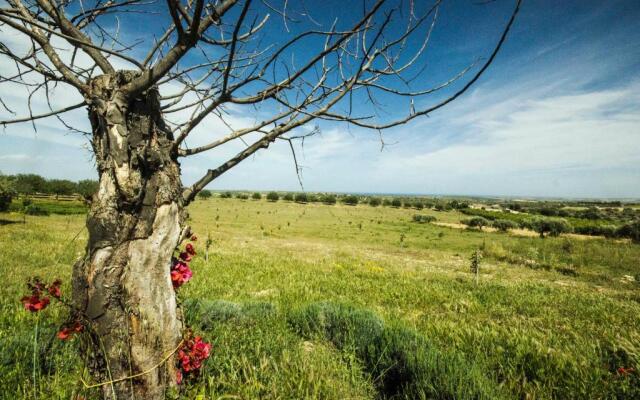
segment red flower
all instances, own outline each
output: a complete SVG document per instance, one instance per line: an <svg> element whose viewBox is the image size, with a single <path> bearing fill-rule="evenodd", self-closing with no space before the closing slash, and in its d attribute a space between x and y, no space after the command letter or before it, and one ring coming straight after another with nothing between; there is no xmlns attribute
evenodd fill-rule
<svg viewBox="0 0 640 400"><path fill-rule="evenodd" d="M190 254L186 252L181 252L179 256L180 259L186 262L192 261L191 260L192 258Z"/></svg>
<svg viewBox="0 0 640 400"><path fill-rule="evenodd" d="M60 286L62 282L58 279L57 279L48 287L48 291L50 294L52 296L59 299L61 297L61 293Z"/></svg>
<svg viewBox="0 0 640 400"><path fill-rule="evenodd" d="M632 367L627 368L620 366L617 370L618 374L621 375L625 376L635 371L636 370Z"/></svg>
<svg viewBox="0 0 640 400"><path fill-rule="evenodd" d="M187 243L189 244L186 244L185 249L186 252L192 255L196 255L196 253L194 247L191 243Z"/></svg>
<svg viewBox="0 0 640 400"><path fill-rule="evenodd" d="M188 265L184 261L175 260L174 264L171 271L171 278L174 288L177 288L181 286L185 283L190 280L193 274Z"/></svg>
<svg viewBox="0 0 640 400"><path fill-rule="evenodd" d="M176 381L179 386L182 382L183 378L182 374L180 370L176 370Z"/></svg>
<svg viewBox="0 0 640 400"><path fill-rule="evenodd" d="M32 312L37 312L42 310L46 308L50 302L49 297L41 297L39 292L29 296L24 296L21 300L24 306L25 310Z"/></svg>
<svg viewBox="0 0 640 400"><path fill-rule="evenodd" d="M197 237L196 235L192 235L190 239L193 241L197 241Z"/></svg>
<svg viewBox="0 0 640 400"><path fill-rule="evenodd" d="M75 321L73 325L69 326L65 326L62 330L58 332L57 337L61 340L65 340L75 333L77 333L82 332L84 328L82 324L78 321Z"/></svg>
<svg viewBox="0 0 640 400"><path fill-rule="evenodd" d="M211 344L209 343L203 342L201 337L195 337L195 338L185 341L178 351L178 367L180 370L179 381L182 382L182 373L197 373L202 366L203 361L210 356Z"/></svg>

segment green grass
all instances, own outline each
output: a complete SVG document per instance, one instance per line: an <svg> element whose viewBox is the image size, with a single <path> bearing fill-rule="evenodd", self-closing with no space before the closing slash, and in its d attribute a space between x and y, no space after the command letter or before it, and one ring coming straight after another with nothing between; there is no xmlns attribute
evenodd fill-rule
<svg viewBox="0 0 640 400"><path fill-rule="evenodd" d="M180 289L179 296L190 324L215 346L202 374L183 391L182 398L282 398L342 399L347 398L434 398L627 399L640 397L640 284L629 282L625 275L640 276L640 245L602 239L582 240L571 237L539 239L492 232L470 231L411 222L416 210L383 207L306 204L216 198L196 201L190 208L190 223L199 237L193 280ZM94 396L81 390L78 378L82 365L73 344L55 342L33 385L32 372L34 317L22 310L18 299L25 293L24 281L32 275L63 278L68 293L71 265L82 253L86 238L83 215L52 215L48 217L27 217L27 223L0 226L0 267L5 278L0 299L0 398L70 398L73 393ZM40 342L45 344L65 315L52 306L42 313ZM469 255L478 248L484 248L478 286L469 272ZM462 213L422 210L420 214L437 216L438 221L454 223L465 217ZM204 241L209 234L213 241L208 262L204 261ZM615 373L618 367L633 367L637 371L625 377Z"/></svg>

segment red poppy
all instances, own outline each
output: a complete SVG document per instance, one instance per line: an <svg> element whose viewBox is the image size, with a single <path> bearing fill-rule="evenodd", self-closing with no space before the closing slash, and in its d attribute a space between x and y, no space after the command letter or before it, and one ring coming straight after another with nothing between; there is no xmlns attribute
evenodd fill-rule
<svg viewBox="0 0 640 400"><path fill-rule="evenodd" d="M183 378L182 374L180 370L176 370L176 381L179 386L182 382Z"/></svg>
<svg viewBox="0 0 640 400"><path fill-rule="evenodd" d="M192 258L190 254L186 252L181 252L179 256L180 259L187 262L191 261Z"/></svg>
<svg viewBox="0 0 640 400"><path fill-rule="evenodd" d="M171 273L171 278L174 288L177 288L181 286L185 283L190 280L193 274L189 267L185 262L176 260L172 268Z"/></svg>
<svg viewBox="0 0 640 400"><path fill-rule="evenodd" d="M52 296L59 299L61 296L61 291L60 286L62 282L58 279L57 279L48 287L48 291L50 294Z"/></svg>
<svg viewBox="0 0 640 400"><path fill-rule="evenodd" d="M189 244L186 244L185 249L186 252L192 255L196 255L196 252L193 245L191 243L187 243Z"/></svg>
<svg viewBox="0 0 640 400"><path fill-rule="evenodd" d="M40 297L40 293L36 293L31 296L24 296L21 300L23 304L25 309L31 312L37 312L42 310L46 308L50 302L49 297Z"/></svg>
<svg viewBox="0 0 640 400"><path fill-rule="evenodd" d="M178 352L178 361L181 372L187 373L196 372L202 367L202 362L210 356L211 344L209 343L203 342L201 337L195 337L195 338L185 341Z"/></svg>
<svg viewBox="0 0 640 400"><path fill-rule="evenodd" d="M61 340L65 340L75 333L77 333L82 332L84 328L82 324L78 321L75 321L73 325L69 326L65 326L62 330L58 332L57 337Z"/></svg>

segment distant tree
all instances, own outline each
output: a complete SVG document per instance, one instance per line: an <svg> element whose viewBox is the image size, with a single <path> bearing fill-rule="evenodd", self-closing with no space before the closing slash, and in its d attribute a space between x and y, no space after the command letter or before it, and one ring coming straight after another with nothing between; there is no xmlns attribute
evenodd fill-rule
<svg viewBox="0 0 640 400"><path fill-rule="evenodd" d="M81 180L76 184L77 192L81 195L86 199L90 199L94 195L98 189L98 181L92 180Z"/></svg>
<svg viewBox="0 0 640 400"><path fill-rule="evenodd" d="M48 189L48 184L46 179L38 175L34 174L19 174L14 177L15 189L18 193L22 194L45 193L51 193Z"/></svg>
<svg viewBox="0 0 640 400"><path fill-rule="evenodd" d="M279 200L279 198L280 198L278 193L274 191L272 191L268 193L266 197L268 201L275 202Z"/></svg>
<svg viewBox="0 0 640 400"><path fill-rule="evenodd" d="M539 234L541 238L544 238L546 233L550 236L558 236L562 233L572 232L573 230L572 226L566 221L562 219L552 218L536 218L530 222L530 227Z"/></svg>
<svg viewBox="0 0 640 400"><path fill-rule="evenodd" d="M401 200L397 198L393 198L391 202L391 206L397 208L398 208L402 206L402 202Z"/></svg>
<svg viewBox="0 0 640 400"><path fill-rule="evenodd" d="M220 194L220 198L232 198L233 196L231 192L227 191L228 192L224 192Z"/></svg>
<svg viewBox="0 0 640 400"><path fill-rule="evenodd" d="M490 225L490 221L482 217L474 217L463 221L462 222L469 227L474 228L482 229L483 227L488 226Z"/></svg>
<svg viewBox="0 0 640 400"><path fill-rule="evenodd" d="M297 193L294 197L295 202L300 203L307 203L308 201L308 197L306 193L302 192L301 193Z"/></svg>
<svg viewBox="0 0 640 400"><path fill-rule="evenodd" d="M288 201L294 201L294 195L291 193L287 193L283 196L283 200Z"/></svg>
<svg viewBox="0 0 640 400"><path fill-rule="evenodd" d="M258 200L262 199L262 197L261 193L257 192L254 192L251 197L253 198L251 199Z"/></svg>
<svg viewBox="0 0 640 400"><path fill-rule="evenodd" d="M328 205L335 205L337 201L336 196L332 194L326 194L321 197L321 202Z"/></svg>
<svg viewBox="0 0 640 400"><path fill-rule="evenodd" d="M47 181L47 188L48 188L47 192L58 195L71 195L78 192L78 188L76 183L69 180L61 179L54 179Z"/></svg>
<svg viewBox="0 0 640 400"><path fill-rule="evenodd" d="M375 197L371 197L368 202L370 206L375 207L379 206L381 204L381 200L379 198Z"/></svg>
<svg viewBox="0 0 640 400"><path fill-rule="evenodd" d="M346 195L342 200L343 203L347 205L351 205L353 206L358 204L359 200L357 196L353 195Z"/></svg>
<svg viewBox="0 0 640 400"><path fill-rule="evenodd" d="M418 210L422 210L424 207L424 203L423 205L422 201L415 201L412 206Z"/></svg>
<svg viewBox="0 0 640 400"><path fill-rule="evenodd" d="M198 197L204 200L208 199L212 197L212 192L209 190L203 189L199 194L198 192Z"/></svg>
<svg viewBox="0 0 640 400"><path fill-rule="evenodd" d="M384 200L383 198L382 204L383 206L388 207L392 205L392 203L390 199L385 198Z"/></svg>
<svg viewBox="0 0 640 400"><path fill-rule="evenodd" d="M15 184L13 180L6 176L0 175L0 211L7 211L9 207L14 196L16 195Z"/></svg>
<svg viewBox="0 0 640 400"><path fill-rule="evenodd" d="M314 203L319 201L319 197L317 195L313 194L308 194L307 197L307 201L311 203Z"/></svg>
<svg viewBox="0 0 640 400"><path fill-rule="evenodd" d="M246 200L249 198L249 195L245 193L237 193L236 196L237 199Z"/></svg>
<svg viewBox="0 0 640 400"><path fill-rule="evenodd" d="M491 223L491 226L499 230L500 231L505 232L511 229L514 229L518 227L518 224L513 221L504 219L497 219Z"/></svg>
<svg viewBox="0 0 640 400"><path fill-rule="evenodd" d="M437 220L436 217L429 215L424 215L416 214L413 216L413 220L414 222L423 223L429 223L434 222Z"/></svg>

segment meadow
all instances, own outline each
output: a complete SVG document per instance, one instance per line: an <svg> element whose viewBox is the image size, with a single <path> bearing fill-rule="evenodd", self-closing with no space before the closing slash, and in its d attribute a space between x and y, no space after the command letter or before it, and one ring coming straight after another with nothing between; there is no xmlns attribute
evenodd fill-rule
<svg viewBox="0 0 640 400"><path fill-rule="evenodd" d="M488 231L447 227L437 223L457 224L467 216L457 211L420 210L419 214L435 216L436 223L417 223L412 219L417 210L402 208L294 203L286 201L247 200L214 197L195 201L189 208L191 226L199 238L193 279L178 291L186 321L214 347L201 375L168 398L203 399L414 399L640 399L640 245L626 241L565 235L543 238ZM0 398L59 399L98 397L96 390L85 390L82 385L83 361L77 354L77 341L63 342L53 339L66 314L55 306L35 315L24 311L20 302L27 279L35 274L45 279L63 278L63 292L69 293L72 263L83 254L86 237L83 213L25 216L0 212L0 271L4 279L0 291ZM478 279L470 271L471 255L481 255Z"/></svg>

